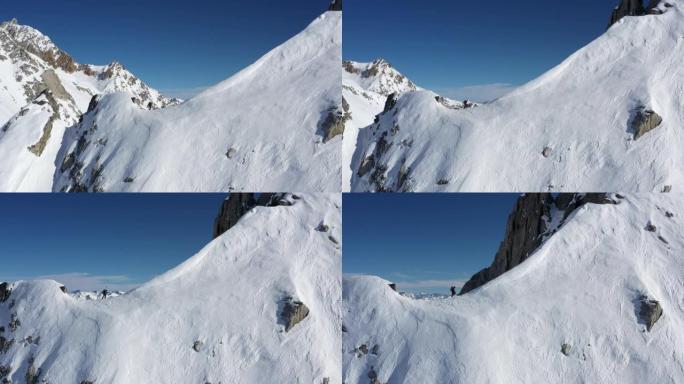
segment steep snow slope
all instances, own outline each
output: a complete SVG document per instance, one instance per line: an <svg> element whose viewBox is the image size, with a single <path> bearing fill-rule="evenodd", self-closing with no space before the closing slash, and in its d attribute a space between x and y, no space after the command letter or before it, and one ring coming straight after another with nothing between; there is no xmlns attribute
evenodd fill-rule
<svg viewBox="0 0 684 384"><path fill-rule="evenodd" d="M341 324L339 305L341 294L341 247L328 237L341 241L340 196L319 194L288 198L293 206L257 207L249 212L234 226L184 263L127 294L102 300L89 300L62 293L56 281L22 281L11 284L11 294L0 305L0 323L4 340L13 340L6 351L0 352L0 366L7 368L7 375L16 383L23 383L31 364L40 382L61 383L81 383L85 380L98 383L323 383L327 377L330 384L341 384ZM288 296L303 302L309 309L309 315L286 333L279 318L282 302ZM327 232L315 231L322 221L329 227ZM14 318L21 323L13 331L9 324Z"/></svg>
<svg viewBox="0 0 684 384"><path fill-rule="evenodd" d="M362 130L352 164L354 175L352 186L353 191L606 191L660 191L671 185L675 190L684 188L683 165L684 87L684 1L675 0L660 5L665 14L623 18L599 38L538 79L489 104L466 110L449 109L436 102L434 93L427 91L412 92L401 97L393 110L381 116L379 123ZM637 139L634 130L641 110L654 110L662 119L661 125Z"/></svg>
<svg viewBox="0 0 684 384"><path fill-rule="evenodd" d="M684 194L626 196L618 205L586 204L573 212L561 227L540 246L526 261L487 284L465 295L441 300L417 300L402 296L389 288L386 281L373 277L345 277L343 284L344 305L343 364L346 383L573 383L680 383L684 381L684 260L684 240L681 235L684 228ZM664 314L648 332L639 316L641 294L660 302Z"/></svg>
<svg viewBox="0 0 684 384"><path fill-rule="evenodd" d="M341 102L341 12L326 12L302 32L236 75L178 106L155 111L141 109L127 97L119 94L104 96L76 129L70 130L58 159L60 166L56 176L54 190L125 191L267 191L280 190L339 191L341 179L340 154L341 136L323 143L326 119Z"/></svg>
<svg viewBox="0 0 684 384"><path fill-rule="evenodd" d="M0 128L0 154L4 160L0 163L0 191L52 191L56 159L66 129L77 123L80 117L87 109L94 95L118 92L123 92L135 98L140 106L149 109L156 109L180 103L175 99L167 98L145 84L116 62L106 66L95 66L76 63L68 54L60 49L46 36L34 28L18 24L16 20L0 24ZM39 141L41 150L32 150Z"/></svg>

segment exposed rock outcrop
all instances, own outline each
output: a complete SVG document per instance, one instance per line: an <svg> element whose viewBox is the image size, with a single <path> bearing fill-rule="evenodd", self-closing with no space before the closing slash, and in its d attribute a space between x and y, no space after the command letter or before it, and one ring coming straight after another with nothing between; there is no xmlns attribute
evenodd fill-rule
<svg viewBox="0 0 684 384"><path fill-rule="evenodd" d="M563 221L574 211L587 203L600 204L618 204L610 195L601 193L577 194L559 194L555 198L549 193L543 194L525 194L519 198L513 211L509 216L504 239L500 245L492 264L474 275L462 288L460 294L464 294L483 285L524 262L541 244L543 240L543 235L554 229L547 227L551 221L550 212L554 208L564 212Z"/></svg>
<svg viewBox="0 0 684 384"><path fill-rule="evenodd" d="M351 118L350 106L343 97L341 107L336 107L329 110L325 120L321 123L324 137L324 142L327 142L344 133L345 125Z"/></svg>
<svg viewBox="0 0 684 384"><path fill-rule="evenodd" d="M662 317L663 313L662 307L658 301L650 298L646 295L642 295L639 299L640 308L639 309L639 316L640 320L646 327L647 331L651 331L652 328L658 320Z"/></svg>
<svg viewBox="0 0 684 384"><path fill-rule="evenodd" d="M333 0L330 5L328 10L331 11L342 11L342 0Z"/></svg>
<svg viewBox="0 0 684 384"><path fill-rule="evenodd" d="M281 319L285 326L285 332L288 332L295 326L305 319L309 315L309 310L307 306L301 301L295 300L291 297L286 297L283 302L283 308L280 314Z"/></svg>
<svg viewBox="0 0 684 384"><path fill-rule="evenodd" d="M644 15L646 11L643 5L643 0L621 0L619 5L614 9L611 15L608 27L612 26L614 24L626 16L639 16Z"/></svg>
<svg viewBox="0 0 684 384"><path fill-rule="evenodd" d="M271 207L280 206L291 206L299 197L295 195L287 193L263 193L259 194L251 193L231 193L227 199L223 202L218 215L215 220L213 234L214 238L218 237L236 224L241 217L252 209L257 206Z"/></svg>
<svg viewBox="0 0 684 384"><path fill-rule="evenodd" d="M0 303L3 303L8 300L13 290L9 287L9 283L5 282L1 282L3 283L0 283Z"/></svg>
<svg viewBox="0 0 684 384"><path fill-rule="evenodd" d="M388 112L395 107L399 98L399 95L395 92L393 93L392 93L387 97L383 111L383 113L387 113Z"/></svg>
<svg viewBox="0 0 684 384"><path fill-rule="evenodd" d="M636 140L643 136L647 133L651 131L660 126L663 120L656 112L650 109L644 108L640 108L637 112L632 122L632 129L634 133L634 140Z"/></svg>
<svg viewBox="0 0 684 384"><path fill-rule="evenodd" d="M620 20L626 16L641 16L649 14L662 14L663 10L659 7L662 3L665 8L671 7L672 5L661 0L650 0L647 7L643 7L644 0L620 0L620 4L616 6L611 15L608 27L609 28Z"/></svg>

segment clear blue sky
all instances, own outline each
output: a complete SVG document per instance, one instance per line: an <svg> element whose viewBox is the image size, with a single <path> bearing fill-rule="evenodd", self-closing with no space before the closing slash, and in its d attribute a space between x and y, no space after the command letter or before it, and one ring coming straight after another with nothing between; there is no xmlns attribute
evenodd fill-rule
<svg viewBox="0 0 684 384"><path fill-rule="evenodd" d="M249 1L243 0L126 0L104 1L80 0L32 0L28 1L3 1L0 7L0 20L16 18L23 24L30 25L51 37L56 44L73 56L79 63L104 64L117 60L153 87L175 94L191 91L198 87L210 86L227 78L302 30L328 7L328 0L298 0L294 1L268 0Z"/></svg>
<svg viewBox="0 0 684 384"><path fill-rule="evenodd" d="M506 222L518 198L518 194L345 194L343 202L343 232L344 240L343 271L347 274L359 274L376 275L399 284L399 289L412 292L447 293L450 286L461 284L476 272L490 264L504 235Z"/></svg>
<svg viewBox="0 0 684 384"><path fill-rule="evenodd" d="M620 0L584 0L562 1L503 0L469 1L439 0L424 1L406 0L383 1L347 0L345 4L344 27L344 57L356 61L370 61L378 57L383 57L419 85L458 97L463 97L463 87L475 85L509 84L521 85L550 69L604 32L613 9Z"/></svg>
<svg viewBox="0 0 684 384"><path fill-rule="evenodd" d="M141 283L175 266L193 255L211 241L214 219L226 194L84 194L76 195L54 194L0 194L0 258L2 266L0 270L0 281L50 276L66 284L72 289L90 289L94 287L127 288Z"/></svg>

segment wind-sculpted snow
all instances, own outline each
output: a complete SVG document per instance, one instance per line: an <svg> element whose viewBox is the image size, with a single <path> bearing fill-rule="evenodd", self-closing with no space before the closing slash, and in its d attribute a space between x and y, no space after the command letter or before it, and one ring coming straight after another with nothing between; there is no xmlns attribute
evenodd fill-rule
<svg viewBox="0 0 684 384"><path fill-rule="evenodd" d="M678 383L684 381L684 262L684 249L684 194L627 195L616 205L586 204L579 208L524 262L480 288L461 296L439 300L417 300L400 295L389 287L387 281L373 277L345 277L343 285L345 331L343 338L344 381L349 384L372 383ZM657 301L662 308L662 315L650 330L641 318L643 297Z"/></svg>
<svg viewBox="0 0 684 384"><path fill-rule="evenodd" d="M141 108L127 96L118 94L103 97L95 108L66 138L58 162L63 164L65 159L72 158L74 166L61 169L56 178L55 190L122 191L271 191L276 190L339 191L341 180L340 154L341 136L325 142L322 126L328 115L328 111L341 103L340 79L341 47L341 12L326 12L302 32L236 75L178 106L152 111Z"/></svg>
<svg viewBox="0 0 684 384"><path fill-rule="evenodd" d="M341 242L341 199L339 195L290 195L291 206L257 207L243 216L237 224L181 265L124 295L95 300L63 293L55 281L22 281L11 284L9 298L0 304L0 326L4 327L0 336L13 342L4 353L0 352L0 366L9 368L8 376L16 383L23 383L31 359L42 383L81 383L87 381L98 383L323 383L326 378L330 384L341 384L341 323L339 306L341 294L341 247L330 239ZM308 315L286 332L280 318L282 302L289 298L303 302L309 310ZM327 225L327 233L315 230L322 223ZM17 319L20 324L11 329L8 324Z"/></svg>
<svg viewBox="0 0 684 384"><path fill-rule="evenodd" d="M360 131L352 164L352 191L412 191L416 192L483 191L658 191L684 188L683 162L684 88L684 2L678 0L663 8L663 14L623 18L599 38L538 79L491 103L468 109L450 109L439 103L434 93L427 91L410 92L400 97L396 106L380 117L377 123ZM658 117L643 136L636 134L637 116L643 111Z"/></svg>

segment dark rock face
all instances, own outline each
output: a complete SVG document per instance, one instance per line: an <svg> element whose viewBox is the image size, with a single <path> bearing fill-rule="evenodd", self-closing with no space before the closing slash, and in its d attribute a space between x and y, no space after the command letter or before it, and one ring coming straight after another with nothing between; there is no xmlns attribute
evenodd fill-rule
<svg viewBox="0 0 684 384"><path fill-rule="evenodd" d="M383 112L384 113L385 113L389 111L395 107L400 96L396 93L392 93L387 97Z"/></svg>
<svg viewBox="0 0 684 384"><path fill-rule="evenodd" d="M39 380L39 377L41 372L40 368L36 368L34 365L34 359L32 356L29 360L29 365L26 372L25 377L26 383L29 384L37 384Z"/></svg>
<svg viewBox="0 0 684 384"><path fill-rule="evenodd" d="M10 296L12 291L7 282L2 282L4 283L0 283L0 303L3 303L8 300Z"/></svg>
<svg viewBox="0 0 684 384"><path fill-rule="evenodd" d="M493 263L488 267L475 274L461 289L461 295L473 290L483 285L524 262L541 244L543 240L543 235L548 233L551 228L547 228L552 207L564 211L563 221L576 209L588 203L597 204L618 204L610 195L600 193L574 194L558 194L555 198L549 193L542 194L525 194L519 198L513 211L508 219L505 236L497 252Z"/></svg>
<svg viewBox="0 0 684 384"><path fill-rule="evenodd" d="M652 110L644 108L641 108L637 113L632 122L632 129L634 133L634 140L636 140L643 136L647 133L655 129L660 126L663 121L662 117Z"/></svg>
<svg viewBox="0 0 684 384"><path fill-rule="evenodd" d="M561 347L561 353L566 356L569 356L572 348L570 344L564 343Z"/></svg>
<svg viewBox="0 0 684 384"><path fill-rule="evenodd" d="M642 295L639 300L640 303L639 316L641 322L646 325L647 331L651 331L652 328L658 320L662 317L663 313L662 307L657 300L651 299L648 296Z"/></svg>
<svg viewBox="0 0 684 384"><path fill-rule="evenodd" d="M333 0L330 5L328 9L330 11L342 11L342 0Z"/></svg>
<svg viewBox="0 0 684 384"><path fill-rule="evenodd" d="M349 104L343 97L341 108L339 107L331 108L328 112L328 114L321 124L321 127L323 131L324 139L324 144L336 137L343 134L346 124L352 117Z"/></svg>
<svg viewBox="0 0 684 384"><path fill-rule="evenodd" d="M192 347L195 352L200 352L202 348L203 344L203 342L199 340L198 340L194 342Z"/></svg>
<svg viewBox="0 0 684 384"><path fill-rule="evenodd" d="M5 337L1 336L0 337L0 354L4 354L8 352L10 348L14 345L14 339L6 339Z"/></svg>
<svg viewBox="0 0 684 384"><path fill-rule="evenodd" d="M639 16L644 15L646 11L643 5L643 0L621 0L620 4L616 7L611 15L610 20L608 27L612 26L614 24L626 16Z"/></svg>
<svg viewBox="0 0 684 384"><path fill-rule="evenodd" d="M289 297L284 300L283 308L280 315L281 319L285 326L285 332L289 332L292 328L302 321L307 317L309 313L309 309L303 302L295 300Z"/></svg>
<svg viewBox="0 0 684 384"><path fill-rule="evenodd" d="M491 266L475 274L462 288L461 295L483 285L523 262L541 243L541 236L546 230L546 219L549 215L553 202L552 194L527 194L520 197L513 212L508 219L505 238L502 242Z"/></svg>
<svg viewBox="0 0 684 384"><path fill-rule="evenodd" d="M250 193L231 193L221 206L219 214L215 220L213 234L215 238L219 236L235 225L241 217L256 206L272 207L277 206L288 206L294 204L289 200L290 196L294 200L299 200L298 196L280 193L264 193L260 194Z"/></svg>

